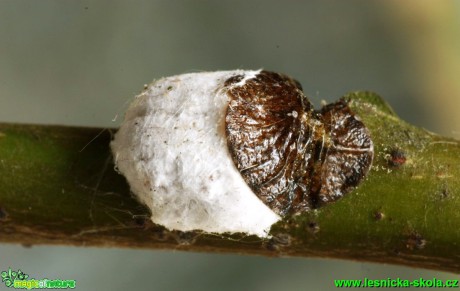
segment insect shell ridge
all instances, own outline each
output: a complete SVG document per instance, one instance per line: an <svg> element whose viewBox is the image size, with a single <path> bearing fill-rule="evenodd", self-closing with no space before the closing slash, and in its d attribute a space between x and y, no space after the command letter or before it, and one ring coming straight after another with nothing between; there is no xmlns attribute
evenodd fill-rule
<svg viewBox="0 0 460 291"><path fill-rule="evenodd" d="M246 81L242 86L231 86L240 78L236 76L226 81L232 106L227 109L226 122L227 141L234 163L245 181L258 197L275 212L282 216L298 213L321 207L342 197L356 187L369 170L373 155L373 146L368 131L364 125L353 113L343 99L331 104L318 111L314 111L309 99L304 95L298 82L284 75L262 70L256 77Z"/></svg>

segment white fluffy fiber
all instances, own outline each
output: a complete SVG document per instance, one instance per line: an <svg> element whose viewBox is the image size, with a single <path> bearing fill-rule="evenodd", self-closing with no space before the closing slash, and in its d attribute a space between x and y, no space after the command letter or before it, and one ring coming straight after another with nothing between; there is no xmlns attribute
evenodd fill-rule
<svg viewBox="0 0 460 291"><path fill-rule="evenodd" d="M153 222L171 229L186 231L195 230L218 233L231 232L240 232L266 237L271 225L281 218L260 201L245 183L235 166L228 151L225 134L225 115L229 100L223 87L224 80L237 74L242 74L246 76L240 84L256 75L258 71L240 71L231 71L195 73L174 76L161 79L149 85L140 95L136 96L126 113L125 119L111 144L112 149L118 169L127 179L134 194L151 209Z"/></svg>

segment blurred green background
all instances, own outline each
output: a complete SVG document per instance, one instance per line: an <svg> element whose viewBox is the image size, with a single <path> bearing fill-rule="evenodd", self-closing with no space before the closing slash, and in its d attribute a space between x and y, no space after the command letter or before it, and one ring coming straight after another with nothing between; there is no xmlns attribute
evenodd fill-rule
<svg viewBox="0 0 460 291"><path fill-rule="evenodd" d="M86 1L34 1L0 0L0 122L13 122L108 127L118 127L130 99L152 80L164 76L196 71L264 68L285 73L299 80L316 106L323 100L332 101L352 90L372 90L384 96L402 118L412 123L449 136L460 138L460 1L349 1ZM388 277L408 279L421 278L460 279L458 275L409 268L344 261L302 258L276 259L227 255L184 253L180 252L35 246L30 248L12 245L0 245L0 270L20 269L36 278L77 279L77 289L89 290L334 290L333 279L384 279Z"/></svg>

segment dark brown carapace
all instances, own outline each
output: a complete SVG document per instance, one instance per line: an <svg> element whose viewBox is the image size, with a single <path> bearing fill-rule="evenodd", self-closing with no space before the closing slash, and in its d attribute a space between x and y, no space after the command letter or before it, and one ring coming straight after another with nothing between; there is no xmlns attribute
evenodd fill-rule
<svg viewBox="0 0 460 291"><path fill-rule="evenodd" d="M324 107L319 111L314 111L313 106L304 94L299 82L280 74L266 71L262 71L253 77L241 82L245 76L237 75L226 80L225 84L230 100L226 115L226 130L228 147L234 163L246 182L259 198L275 212L280 215L294 214L320 207L326 203L337 200L357 186L369 170L373 157L373 145L367 129L350 110L346 101L342 100Z"/></svg>

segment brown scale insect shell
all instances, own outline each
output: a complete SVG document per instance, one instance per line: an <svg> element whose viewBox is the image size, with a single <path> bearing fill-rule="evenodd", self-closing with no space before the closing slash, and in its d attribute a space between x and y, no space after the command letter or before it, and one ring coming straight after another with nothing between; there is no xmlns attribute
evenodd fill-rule
<svg viewBox="0 0 460 291"><path fill-rule="evenodd" d="M262 71L254 77L243 82L243 75L238 75L226 80L225 85L230 101L226 114L226 130L228 147L234 163L245 181L257 196L278 215L294 214L320 207L340 198L357 186L367 173L371 165L373 157L373 145L367 128L351 111L346 101L340 100L324 107L318 111L314 111L311 103L303 93L300 84L287 76L272 72Z"/></svg>

